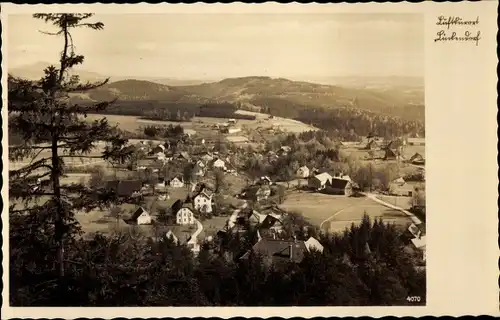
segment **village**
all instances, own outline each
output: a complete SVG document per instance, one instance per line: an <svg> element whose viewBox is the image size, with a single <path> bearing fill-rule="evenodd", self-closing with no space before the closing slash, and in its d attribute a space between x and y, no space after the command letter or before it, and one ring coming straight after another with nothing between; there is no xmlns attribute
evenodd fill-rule
<svg viewBox="0 0 500 320"><path fill-rule="evenodd" d="M78 214L77 217L87 235L119 229L134 228L147 235L157 237L165 235L177 244L187 246L196 256L204 244L215 250L226 234L243 234L250 228L256 229L258 237L252 249L272 259L286 255L290 259L299 262L305 251L315 250L322 251L322 245L318 239L307 234L317 234L313 229L328 233L341 232L352 224L360 223L363 215L368 213L374 219L380 218L388 223L394 222L408 233L410 249L421 253L425 262L425 225L415 212L425 215L425 180L424 157L418 151L406 156L412 147L424 148L423 139L413 138L387 140L370 136L358 142L338 142L335 147L341 152L356 154L363 162L378 166L394 163L405 169L407 179L421 182L404 181L403 174L393 179L382 189L363 186L345 172L324 167L317 168L306 161L292 165L285 179L277 173L273 177L264 170L254 170L247 164L252 159L280 167L280 161L298 151L287 145L269 143L254 147L236 144L226 138L232 133L246 134L233 118L212 126L213 134L212 139L194 134L181 133L170 139L131 139L129 143L134 152L133 160L121 163L78 165L68 169L68 183L79 181L112 190L124 203L110 210ZM298 226L293 224L298 214L307 222ZM290 137L289 133L281 131L273 134L279 137ZM159 125L153 125L159 130L166 129ZM273 146L276 150L265 150ZM40 185L49 184L41 180ZM297 238L298 228L301 236Z"/></svg>

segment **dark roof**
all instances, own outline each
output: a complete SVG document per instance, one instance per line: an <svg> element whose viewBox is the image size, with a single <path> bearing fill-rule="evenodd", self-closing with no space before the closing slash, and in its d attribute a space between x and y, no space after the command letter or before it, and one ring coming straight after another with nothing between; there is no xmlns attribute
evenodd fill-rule
<svg viewBox="0 0 500 320"><path fill-rule="evenodd" d="M107 181L106 184L106 188L110 190L112 190L116 192L118 188L119 182L119 180L110 180L112 181Z"/></svg>
<svg viewBox="0 0 500 320"><path fill-rule="evenodd" d="M344 179L332 178L328 183L327 181L327 185L333 188L341 189L345 189L348 185L351 182L349 181Z"/></svg>
<svg viewBox="0 0 500 320"><path fill-rule="evenodd" d="M384 159L390 158L397 157L397 152L398 154L397 150L387 148L385 154Z"/></svg>
<svg viewBox="0 0 500 320"><path fill-rule="evenodd" d="M129 180L121 181L115 180L113 181L108 181L106 185L108 189L115 191L118 196L131 196L134 192L138 192L141 190L142 186L142 182L138 180Z"/></svg>
<svg viewBox="0 0 500 320"><path fill-rule="evenodd" d="M174 214L178 212L177 211L181 209L183 205L184 201L183 201L179 199L177 200L173 203L171 207L172 211Z"/></svg>
<svg viewBox="0 0 500 320"><path fill-rule="evenodd" d="M266 190L271 190L269 186L265 185L255 185L251 186L247 189L246 194L247 196L254 197Z"/></svg>
<svg viewBox="0 0 500 320"><path fill-rule="evenodd" d="M423 160L423 156L419 153L418 152L414 154L410 159L410 161L419 160Z"/></svg>
<svg viewBox="0 0 500 320"><path fill-rule="evenodd" d="M262 222L260 226L261 229L268 229L275 225L277 221L281 223L281 221L277 218L271 215L267 215L266 218Z"/></svg>
<svg viewBox="0 0 500 320"><path fill-rule="evenodd" d="M296 262L300 262L303 260L305 251L307 251L304 241L298 241L296 242L292 240L290 241L263 238L255 244L252 248L253 251L264 256L271 257L275 260L276 259L281 259L290 260ZM248 251L242 258L248 257Z"/></svg>
<svg viewBox="0 0 500 320"><path fill-rule="evenodd" d="M200 195L202 195L209 199L212 197L213 193L214 192L210 189L206 187L205 187L203 188L202 188L200 192L194 197L196 197Z"/></svg>
<svg viewBox="0 0 500 320"><path fill-rule="evenodd" d="M183 203L182 208L187 208L191 210L192 211L194 211L194 207L193 207L192 203L188 202L184 202L184 205Z"/></svg>
<svg viewBox="0 0 500 320"><path fill-rule="evenodd" d="M169 182L169 184L172 180L177 179L182 182L183 182L183 176L181 175L176 175L178 176L174 176L171 180L170 178Z"/></svg>
<svg viewBox="0 0 500 320"><path fill-rule="evenodd" d="M390 141L386 146L385 148L390 149L395 149L401 146L402 146L402 141L400 139L397 139Z"/></svg>
<svg viewBox="0 0 500 320"><path fill-rule="evenodd" d="M371 140L367 143L366 148L369 149L374 147L378 147L378 143L374 140Z"/></svg>
<svg viewBox="0 0 500 320"><path fill-rule="evenodd" d="M117 191L116 191L119 196L131 196L134 192L138 192L141 190L142 186L142 182L138 180L128 180L126 181L120 181L118 187Z"/></svg>

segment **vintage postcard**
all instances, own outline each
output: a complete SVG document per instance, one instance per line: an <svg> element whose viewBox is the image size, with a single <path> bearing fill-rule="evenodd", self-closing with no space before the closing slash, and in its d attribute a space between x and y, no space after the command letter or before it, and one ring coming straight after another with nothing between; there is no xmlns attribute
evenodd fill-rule
<svg viewBox="0 0 500 320"><path fill-rule="evenodd" d="M7 317L73 317L231 316L350 316L497 315L499 310L497 221L496 102L496 67L497 1L485 1L477 3L319 4L138 5L2 5L1 18L2 27L3 211L3 315Z"/></svg>

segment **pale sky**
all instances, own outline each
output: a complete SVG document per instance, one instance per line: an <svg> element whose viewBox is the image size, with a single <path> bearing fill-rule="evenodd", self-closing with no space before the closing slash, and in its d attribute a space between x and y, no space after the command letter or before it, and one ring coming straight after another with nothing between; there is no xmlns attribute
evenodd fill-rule
<svg viewBox="0 0 500 320"><path fill-rule="evenodd" d="M74 31L73 37L78 51L86 57L83 69L109 76L163 77L187 79L210 79L245 76L298 77L367 76L424 76L424 50L423 17L417 14L235 14L220 14L147 14L109 15L97 14L91 19L105 23L104 31L95 31L88 29ZM52 26L26 15L9 15L8 20L8 65L12 68L43 61L54 62L61 50L62 39L42 34L38 30L53 31Z"/></svg>

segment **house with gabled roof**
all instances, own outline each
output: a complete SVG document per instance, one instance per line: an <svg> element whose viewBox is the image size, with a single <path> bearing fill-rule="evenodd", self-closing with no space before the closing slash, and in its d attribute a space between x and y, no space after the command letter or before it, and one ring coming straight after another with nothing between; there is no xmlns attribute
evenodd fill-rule
<svg viewBox="0 0 500 320"><path fill-rule="evenodd" d="M212 212L213 200L213 191L207 188L203 188L194 198L193 201L194 209L205 213L210 213Z"/></svg>
<svg viewBox="0 0 500 320"><path fill-rule="evenodd" d="M333 178L328 172L325 172L317 174L309 179L308 184L309 187L316 190L320 190L325 189L327 185Z"/></svg>
<svg viewBox="0 0 500 320"><path fill-rule="evenodd" d="M165 234L167 235L165 235L167 239L171 239L175 244L178 244L179 242L179 240L175 234L170 230Z"/></svg>
<svg viewBox="0 0 500 320"><path fill-rule="evenodd" d="M344 195L349 196L353 194L353 185L351 181L346 179L337 178L333 178L326 182L325 191L326 193L338 195Z"/></svg>
<svg viewBox="0 0 500 320"><path fill-rule="evenodd" d="M267 216L268 215L262 214L260 213L255 210L250 210L247 219L248 217L248 222L252 225L260 225L264 221Z"/></svg>
<svg viewBox="0 0 500 320"><path fill-rule="evenodd" d="M169 185L174 188L179 188L184 187L184 182L182 176L178 176L176 177L175 177L169 181Z"/></svg>
<svg viewBox="0 0 500 320"><path fill-rule="evenodd" d="M308 167L307 166L303 166L299 168L296 173L297 177L301 178L305 178L309 177L310 173L310 171Z"/></svg>
<svg viewBox="0 0 500 320"><path fill-rule="evenodd" d="M371 139L366 145L364 149L367 150L374 150L378 148L379 148L379 146L377 142L373 139Z"/></svg>
<svg viewBox="0 0 500 320"><path fill-rule="evenodd" d="M164 145L160 144L156 146L152 149L152 153L155 154L162 153L164 154L166 149Z"/></svg>
<svg viewBox="0 0 500 320"><path fill-rule="evenodd" d="M400 152L396 149L392 149L389 147L385 149L385 154L383 160L396 160L400 158Z"/></svg>
<svg viewBox="0 0 500 320"><path fill-rule="evenodd" d="M280 233L283 229L283 225L282 218L280 215L274 214L268 214L260 224L259 226L259 230L263 231L264 230L268 230L275 233Z"/></svg>
<svg viewBox="0 0 500 320"><path fill-rule="evenodd" d="M113 190L117 196L122 197L136 197L141 195L141 191L144 184L139 180L123 180L121 181L115 180L113 181L108 181L107 186L108 190Z"/></svg>
<svg viewBox="0 0 500 320"><path fill-rule="evenodd" d="M195 164L193 168L193 174L196 176L200 177L205 175L205 171L206 167L204 162L200 160L198 160Z"/></svg>
<svg viewBox="0 0 500 320"><path fill-rule="evenodd" d="M425 164L425 160L423 156L419 153L417 151L411 158L410 156L409 162L410 162L417 165L421 165Z"/></svg>
<svg viewBox="0 0 500 320"><path fill-rule="evenodd" d="M285 156L291 151L291 147L287 146L281 146L279 150L277 151L277 155L280 156Z"/></svg>
<svg viewBox="0 0 500 320"><path fill-rule="evenodd" d="M314 237L310 237L306 242L305 240L305 245L307 249L309 252L316 251L322 253L324 249L323 245L316 239Z"/></svg>
<svg viewBox="0 0 500 320"><path fill-rule="evenodd" d="M226 168L225 162L221 159L219 159L221 158L217 159L212 163L212 166L214 169L218 169L225 170Z"/></svg>
<svg viewBox="0 0 500 320"><path fill-rule="evenodd" d="M258 202L268 199L271 194L271 188L267 185L253 185L246 189L245 195L247 198Z"/></svg>
<svg viewBox="0 0 500 320"><path fill-rule="evenodd" d="M259 180L259 184L264 185L272 185L272 179L268 176L262 176Z"/></svg>
<svg viewBox="0 0 500 320"><path fill-rule="evenodd" d="M141 225L151 224L152 220L151 216L143 207L139 207L132 215L128 221L130 223Z"/></svg>
<svg viewBox="0 0 500 320"><path fill-rule="evenodd" d="M239 259L244 260L250 258L252 253L262 257L264 265L269 266L272 264L278 266L284 263L299 263L303 260L306 253L308 251L304 241L286 240L279 240L267 238L261 238L252 248Z"/></svg>
<svg viewBox="0 0 500 320"><path fill-rule="evenodd" d="M175 213L176 215L176 220L177 224L182 225L191 225L195 223L195 220L193 211L193 207L192 205L188 203L184 203L180 209Z"/></svg>

